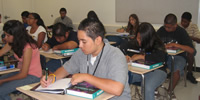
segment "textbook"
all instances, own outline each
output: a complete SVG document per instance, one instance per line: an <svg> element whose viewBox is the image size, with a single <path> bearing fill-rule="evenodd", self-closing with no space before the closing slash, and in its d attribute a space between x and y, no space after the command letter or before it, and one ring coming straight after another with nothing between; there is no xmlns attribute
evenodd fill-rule
<svg viewBox="0 0 200 100"><path fill-rule="evenodd" d="M82 83L78 83L77 85L71 85L67 90L67 94L75 96L77 96L90 99L94 99L95 98L104 92L103 90L97 88L86 82L80 82Z"/></svg>
<svg viewBox="0 0 200 100"><path fill-rule="evenodd" d="M64 55L62 56L67 56L71 55L79 49L80 48L73 48L75 49L71 49L61 50L54 50L54 53Z"/></svg>
<svg viewBox="0 0 200 100"><path fill-rule="evenodd" d="M67 78L58 80L54 83L49 85L48 87L44 88L39 84L39 85L31 89L33 91L42 92L56 94L64 94L62 95L66 94L66 89L70 86L70 82L71 78Z"/></svg>
<svg viewBox="0 0 200 100"><path fill-rule="evenodd" d="M156 63L149 61L139 60L137 60L133 62L130 64L134 67L137 67L145 69L152 69L160 66L163 65L163 62Z"/></svg>
<svg viewBox="0 0 200 100"><path fill-rule="evenodd" d="M14 69L15 67L15 65L13 64L9 65L1 65L0 67L0 71L9 70L10 69Z"/></svg>
<svg viewBox="0 0 200 100"><path fill-rule="evenodd" d="M171 48L167 48L167 53L176 53L180 51L181 51L181 49L174 47L169 47Z"/></svg>

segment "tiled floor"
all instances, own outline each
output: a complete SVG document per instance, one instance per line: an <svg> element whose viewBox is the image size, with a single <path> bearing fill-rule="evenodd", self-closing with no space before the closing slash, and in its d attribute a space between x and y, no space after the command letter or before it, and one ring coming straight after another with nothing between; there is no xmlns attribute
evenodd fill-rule
<svg viewBox="0 0 200 100"><path fill-rule="evenodd" d="M192 84L191 82L187 81L187 87L184 87L184 82L182 79L181 83L180 81L178 85L175 89L175 94L178 100L199 100L200 92L200 82L199 82L196 84ZM195 72L193 73L196 78L200 77L200 72Z"/></svg>
<svg viewBox="0 0 200 100"><path fill-rule="evenodd" d="M185 80L181 79L174 91L177 98L177 100L199 100L200 92L200 82L196 83L198 84L193 84L188 81L187 82L187 87L184 87L184 81ZM196 78L200 77L200 72L195 72L193 73ZM163 84L165 85L163 86L168 87L168 82ZM133 91L133 93L135 89L134 85L132 88ZM137 100L139 99L132 98L132 100ZM163 90L164 89L160 89L162 93ZM159 99L157 100L163 100L163 98Z"/></svg>

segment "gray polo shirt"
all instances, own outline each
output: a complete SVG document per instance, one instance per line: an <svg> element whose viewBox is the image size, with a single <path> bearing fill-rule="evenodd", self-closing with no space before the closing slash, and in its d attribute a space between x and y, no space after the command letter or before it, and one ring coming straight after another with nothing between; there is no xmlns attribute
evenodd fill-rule
<svg viewBox="0 0 200 100"><path fill-rule="evenodd" d="M99 59L101 54L101 53L99 53L93 65L90 63L91 55L87 55L84 54L80 48L76 53L73 54L73 55L69 61L68 61L63 65L65 69L68 73L72 74L79 73L87 73L87 71L91 74L93 73L98 62L99 60L99 62L98 66L94 75L94 76L102 78L110 79L121 83L124 85L124 89L122 94L120 95L122 96L116 96L110 99L111 100L131 100L129 84L128 83L128 67L125 56L123 54L118 48L112 46L108 43L105 43L104 49L102 53L102 58L101 56L100 62ZM88 62L87 60L87 56L88 56ZM87 61L88 63L88 65L87 66Z"/></svg>
<svg viewBox="0 0 200 100"><path fill-rule="evenodd" d="M67 16L66 15L64 19L61 19L61 17L56 18L54 24L58 23L59 22L63 23L64 24L68 27L69 27L73 28L73 24L71 19Z"/></svg>

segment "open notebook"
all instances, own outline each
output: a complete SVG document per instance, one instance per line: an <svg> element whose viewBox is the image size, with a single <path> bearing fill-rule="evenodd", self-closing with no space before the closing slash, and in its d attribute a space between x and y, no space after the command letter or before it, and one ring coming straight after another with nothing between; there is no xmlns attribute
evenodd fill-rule
<svg viewBox="0 0 200 100"><path fill-rule="evenodd" d="M48 87L44 88L39 84L39 85L31 89L32 91L43 92L47 93L60 94L66 94L66 89L70 86L70 82L71 78L67 78L58 80L54 83L49 85Z"/></svg>

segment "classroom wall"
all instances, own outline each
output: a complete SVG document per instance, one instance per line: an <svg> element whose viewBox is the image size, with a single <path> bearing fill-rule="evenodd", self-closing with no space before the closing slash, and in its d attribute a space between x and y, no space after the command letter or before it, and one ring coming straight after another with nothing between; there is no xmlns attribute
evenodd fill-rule
<svg viewBox="0 0 200 100"><path fill-rule="evenodd" d="M97 14L104 25L105 25L107 32L115 32L117 28L121 27L122 26L126 26L127 24L127 22L122 23L120 22L115 22L115 0L34 0L34 11L39 13L43 18L46 24L47 25L51 25L53 22L55 18L59 16L59 14L58 12L61 7L63 7L67 8L68 12L68 14L67 15L72 19L74 24L74 28L77 29L77 27L82 19L86 17L89 10L94 10ZM153 24L153 26L157 29L163 24ZM198 17L198 26L200 26L200 22L199 21L200 17ZM200 16L200 10L198 15ZM180 18L178 15L177 17L180 19ZM200 3L199 4L200 6ZM127 17L128 19L128 16Z"/></svg>
<svg viewBox="0 0 200 100"><path fill-rule="evenodd" d="M90 10L94 10L97 14L99 18L108 29L108 31L115 31L116 27L121 27L123 24L125 27L126 23L116 23L115 20L115 0L35 0L34 7L34 11L39 13L44 20L45 24L47 25L51 25L53 22L55 18L59 16L59 10L61 7L65 7L66 8L68 12L67 16L69 16L72 20L74 24L75 29L77 29L78 24L79 26L80 21L86 18L87 14Z"/></svg>

